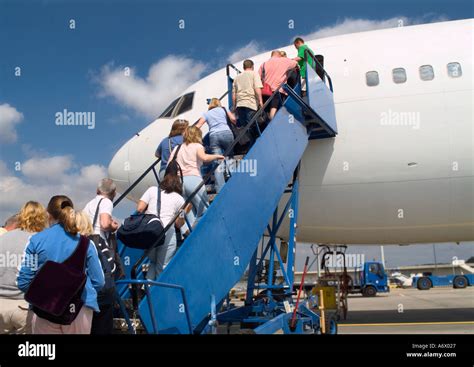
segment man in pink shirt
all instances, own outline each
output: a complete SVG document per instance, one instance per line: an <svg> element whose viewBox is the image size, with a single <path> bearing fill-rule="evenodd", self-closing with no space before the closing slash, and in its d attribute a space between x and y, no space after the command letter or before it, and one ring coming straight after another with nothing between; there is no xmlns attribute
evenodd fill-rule
<svg viewBox="0 0 474 367"><path fill-rule="evenodd" d="M280 50L274 50L271 54L271 58L260 66L259 73L263 83L267 83L270 87L273 92L283 83L287 81L288 76L288 72L297 67L297 61L282 56ZM285 91L281 88L270 103L270 109L269 118L272 119L280 106L282 97L286 95Z"/></svg>

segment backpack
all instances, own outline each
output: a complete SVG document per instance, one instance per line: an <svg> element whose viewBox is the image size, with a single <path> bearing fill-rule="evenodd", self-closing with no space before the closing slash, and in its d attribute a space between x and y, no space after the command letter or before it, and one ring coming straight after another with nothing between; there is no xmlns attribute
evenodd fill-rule
<svg viewBox="0 0 474 367"><path fill-rule="evenodd" d="M182 170L178 162L177 161L177 157L182 144L179 144L175 153L172 160L169 162L167 167L165 171L165 176L169 174L179 176L181 179L182 184L183 182L183 175Z"/></svg>
<svg viewBox="0 0 474 367"><path fill-rule="evenodd" d="M25 295L25 300L32 305L33 312L38 316L56 324L69 325L74 321L84 304L81 298L86 282L87 278L85 270L86 266L87 253L89 246L89 239L81 235L77 246L73 253L64 261L60 263L49 260L43 265L33 279Z"/></svg>
<svg viewBox="0 0 474 367"><path fill-rule="evenodd" d="M158 215L148 214L132 214L130 217L126 218L123 224L117 232L117 237L125 246L133 248L145 250L163 245L165 240L165 236L161 235L164 229L164 227L159 216L161 209L161 190L159 186L157 188L157 211ZM160 237L162 238L158 241Z"/></svg>
<svg viewBox="0 0 474 367"><path fill-rule="evenodd" d="M93 234L87 237L95 244L101 266L104 273L105 283L104 287L98 293L98 303L101 304L109 303L113 302L113 298L115 291L115 280L119 272L119 268L121 268L120 259L117 259L116 250L110 245L98 234ZM103 199L100 199L95 212L93 220L92 226L94 229L98 219L100 205ZM110 235L108 239L110 241Z"/></svg>

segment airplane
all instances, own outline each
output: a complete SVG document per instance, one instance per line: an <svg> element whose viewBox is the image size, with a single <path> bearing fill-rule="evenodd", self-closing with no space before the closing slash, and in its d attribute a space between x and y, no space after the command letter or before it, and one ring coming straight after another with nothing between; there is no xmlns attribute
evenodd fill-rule
<svg viewBox="0 0 474 367"><path fill-rule="evenodd" d="M297 237L300 242L342 244L389 244L448 243L474 240L474 143L472 50L474 29L474 18L355 33L305 41L314 52L322 58L325 69L332 78L338 133L335 138L310 141L302 159L300 178L300 209ZM125 143L114 156L109 166L109 175L122 193L155 160L154 152L161 140L168 135L172 122L179 117L193 123L206 111L208 98L222 96L227 90L226 68L222 68L194 83L169 105L159 117ZM136 202L148 187L157 184L151 172L127 197ZM270 50L252 57L256 69L270 57ZM286 51L289 57L296 57L296 49L290 45L278 49ZM241 69L242 60L234 65ZM223 98L223 105L227 107L227 98ZM205 124L203 134L208 131Z"/></svg>

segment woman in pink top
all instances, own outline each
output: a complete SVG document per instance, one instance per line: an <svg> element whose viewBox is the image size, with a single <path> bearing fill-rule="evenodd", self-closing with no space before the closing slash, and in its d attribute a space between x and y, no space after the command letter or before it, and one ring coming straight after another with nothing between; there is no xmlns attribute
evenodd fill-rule
<svg viewBox="0 0 474 367"><path fill-rule="evenodd" d="M176 159L181 168L183 176L183 195L186 200L202 181L202 177L200 171L202 164L214 161L220 159L224 159L224 156L217 154L206 154L202 142L202 131L198 128L194 126L190 126L185 131L183 135L183 143L181 146ZM193 210L196 217L192 224L193 225L201 218L208 206L208 200L204 184L191 201L193 205ZM175 147L170 157L168 162L172 162L178 147Z"/></svg>

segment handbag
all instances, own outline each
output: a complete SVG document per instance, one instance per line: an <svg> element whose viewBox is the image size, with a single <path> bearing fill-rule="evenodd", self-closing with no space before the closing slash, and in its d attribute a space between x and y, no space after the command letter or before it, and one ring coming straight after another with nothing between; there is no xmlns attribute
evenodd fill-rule
<svg viewBox="0 0 474 367"><path fill-rule="evenodd" d="M234 138L236 138L240 135L241 131L245 129L247 127L240 127L235 124L232 123L229 118L227 114L227 111L225 107L222 107L223 111L224 110L227 122L227 124L229 128L233 134ZM248 144L251 140L249 136L249 131L248 131L239 139L238 143L241 145L245 145Z"/></svg>
<svg viewBox="0 0 474 367"><path fill-rule="evenodd" d="M139 214L132 214L130 217L126 218L122 226L117 230L117 238L127 247L145 250L163 245L165 240L164 234L158 242L158 240L164 229L162 222L159 216L161 209L161 191L159 185L157 188L157 211L158 215L137 213Z"/></svg>
<svg viewBox="0 0 474 367"><path fill-rule="evenodd" d="M81 298L83 290L85 286L87 278L85 271L89 239L81 235L77 246L73 253L64 261L60 263L49 260L43 265L33 279L25 295L25 300L32 305L33 312L38 316L56 324L69 325L74 321L84 304Z"/></svg>
<svg viewBox="0 0 474 367"><path fill-rule="evenodd" d="M103 288L98 293L98 301L99 305L112 303L115 292L115 280L124 274L123 266L121 260L114 247L114 235L109 233L107 237L107 241L99 234L92 234L87 237L94 243L97 250L102 269L104 273L105 283ZM100 206L103 199L102 197L97 205L92 224L92 228L95 228L98 219Z"/></svg>
<svg viewBox="0 0 474 367"><path fill-rule="evenodd" d="M261 77L263 85L262 92L261 90L262 96L270 97L273 93L273 92L270 85L269 84L265 82L265 62L262 66L262 73Z"/></svg>
<svg viewBox="0 0 474 367"><path fill-rule="evenodd" d="M173 157L173 158L168 164L165 171L165 176L169 174L179 176L181 179L182 184L183 182L183 175L181 167L177 161L177 157L182 144L181 144L177 146L177 148L176 152ZM170 153L171 155L171 150Z"/></svg>

